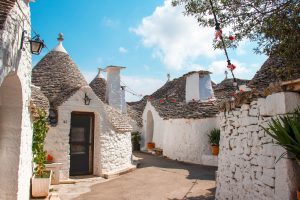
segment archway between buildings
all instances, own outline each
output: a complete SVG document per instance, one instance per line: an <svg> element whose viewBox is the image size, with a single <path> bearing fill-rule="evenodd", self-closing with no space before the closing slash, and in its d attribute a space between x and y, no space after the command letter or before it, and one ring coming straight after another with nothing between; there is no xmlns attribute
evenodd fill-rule
<svg viewBox="0 0 300 200"><path fill-rule="evenodd" d="M147 143L149 142L153 142L153 136L154 128L154 124L153 115L151 111L148 111L147 116L147 124L146 128L147 126L146 133L146 139L145 144L147 148Z"/></svg>
<svg viewBox="0 0 300 200"><path fill-rule="evenodd" d="M18 190L18 173L20 154L20 149L22 118L22 89L20 81L17 75L6 76L0 88L0 164L0 175L1 179L0 186L0 199L16 199Z"/></svg>

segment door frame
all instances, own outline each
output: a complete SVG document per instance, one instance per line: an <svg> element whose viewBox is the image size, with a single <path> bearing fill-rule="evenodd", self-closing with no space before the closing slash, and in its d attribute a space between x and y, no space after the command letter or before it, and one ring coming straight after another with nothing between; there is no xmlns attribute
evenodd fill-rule
<svg viewBox="0 0 300 200"><path fill-rule="evenodd" d="M69 138L69 142L70 140L71 135L72 121L72 115L74 115L90 116L92 118L91 123L92 121L91 130L91 139L92 143L91 146L92 152L91 159L92 157L91 163L91 167L89 164L89 169L91 169L88 173L83 175L93 175L94 171L94 139L95 121L95 113L93 112L86 112L76 111L72 111L71 114L70 127ZM71 147L71 146L69 143L69 151ZM69 154L71 160L71 151ZM71 165L71 161L70 159L70 163ZM79 174L78 176L80 176ZM71 169L71 166L70 167Z"/></svg>

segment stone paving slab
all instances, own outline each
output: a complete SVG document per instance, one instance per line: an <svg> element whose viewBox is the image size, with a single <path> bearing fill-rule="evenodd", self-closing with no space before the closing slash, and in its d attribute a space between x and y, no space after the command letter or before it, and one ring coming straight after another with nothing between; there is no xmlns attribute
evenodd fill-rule
<svg viewBox="0 0 300 200"><path fill-rule="evenodd" d="M215 191L215 172L217 168L179 162L143 153L134 153L140 163L140 168L134 171L111 180L102 179L97 177L88 181L79 178L77 184L64 185L60 185L58 191L61 199L64 200L103 200L184 200L213 200Z"/></svg>

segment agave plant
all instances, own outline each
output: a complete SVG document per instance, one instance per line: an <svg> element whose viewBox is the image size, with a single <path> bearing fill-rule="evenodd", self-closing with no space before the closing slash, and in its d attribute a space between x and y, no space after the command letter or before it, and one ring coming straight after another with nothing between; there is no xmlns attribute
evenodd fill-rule
<svg viewBox="0 0 300 200"><path fill-rule="evenodd" d="M300 108L298 108L290 115L282 116L272 119L270 123L268 128L264 128L267 134L268 134L277 141L276 142L276 143L284 148L295 157L300 165ZM288 153L285 153L280 156L278 160L280 159Z"/></svg>
<svg viewBox="0 0 300 200"><path fill-rule="evenodd" d="M211 134L208 134L210 144L214 146L215 144L215 146L219 146L220 136L220 130L215 128L209 133Z"/></svg>

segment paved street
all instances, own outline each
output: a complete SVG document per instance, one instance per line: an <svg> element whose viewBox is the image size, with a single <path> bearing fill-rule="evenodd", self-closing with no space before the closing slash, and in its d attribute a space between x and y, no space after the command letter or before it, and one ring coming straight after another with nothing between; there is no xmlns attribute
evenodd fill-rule
<svg viewBox="0 0 300 200"><path fill-rule="evenodd" d="M92 200L167 200L214 200L215 184L215 167L209 167L179 162L143 153L135 153L135 156L139 158L141 163L138 169L132 172L108 181L100 178L92 178L90 181L80 182L74 185L62 186L59 192L61 199Z"/></svg>

